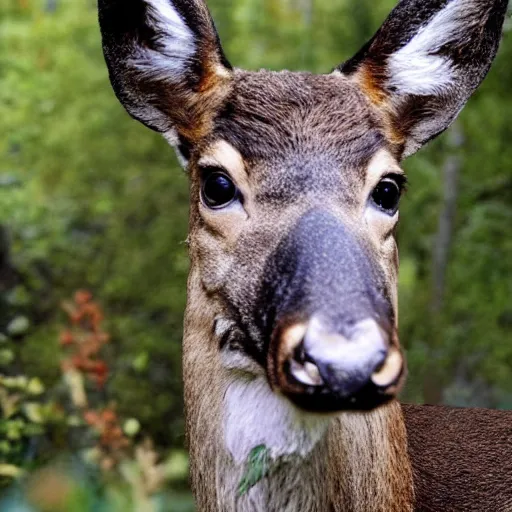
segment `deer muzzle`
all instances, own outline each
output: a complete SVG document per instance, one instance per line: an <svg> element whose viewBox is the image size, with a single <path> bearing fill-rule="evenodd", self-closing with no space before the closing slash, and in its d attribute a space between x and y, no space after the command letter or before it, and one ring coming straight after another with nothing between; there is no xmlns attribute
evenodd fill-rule
<svg viewBox="0 0 512 512"><path fill-rule="evenodd" d="M388 401L395 396L400 388L405 375L405 363L400 349L391 343L386 333L374 319L367 319L357 323L349 337L336 333L325 328L325 323L317 316L313 316L308 323L298 323L277 331L278 353L273 355L277 360L271 365L275 370L277 387L299 406L306 410L332 412L341 410L372 409Z"/></svg>
<svg viewBox="0 0 512 512"><path fill-rule="evenodd" d="M382 271L369 249L334 216L321 210L313 210L302 217L269 260L264 287L265 303L270 310L271 336L267 362L269 379L274 388L306 411L331 412L345 410L372 409L394 398L400 389L405 376L405 361L401 351L395 326L393 310Z"/></svg>

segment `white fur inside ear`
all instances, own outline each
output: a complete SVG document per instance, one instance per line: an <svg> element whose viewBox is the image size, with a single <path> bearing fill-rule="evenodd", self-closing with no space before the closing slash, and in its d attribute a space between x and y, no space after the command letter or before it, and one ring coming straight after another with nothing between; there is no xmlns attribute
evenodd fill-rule
<svg viewBox="0 0 512 512"><path fill-rule="evenodd" d="M446 7L437 14L414 36L410 42L389 58L389 79L387 85L396 89L398 94L435 95L445 92L454 83L455 75L454 64L448 57L436 54L443 46L461 39L468 23L479 21L474 16L470 16L471 10L475 8L473 2L465 0L452 0Z"/></svg>
<svg viewBox="0 0 512 512"><path fill-rule="evenodd" d="M189 161L186 159L179 149L179 137L177 133L174 129L172 129L162 134L166 140L174 149L179 162L182 168L187 169Z"/></svg>
<svg viewBox="0 0 512 512"><path fill-rule="evenodd" d="M141 58L137 58L135 64L142 71L156 79L174 79L185 71L196 51L196 45L194 35L180 14L175 8L171 0L145 0L148 7L147 24L156 31L159 50L146 50Z"/></svg>

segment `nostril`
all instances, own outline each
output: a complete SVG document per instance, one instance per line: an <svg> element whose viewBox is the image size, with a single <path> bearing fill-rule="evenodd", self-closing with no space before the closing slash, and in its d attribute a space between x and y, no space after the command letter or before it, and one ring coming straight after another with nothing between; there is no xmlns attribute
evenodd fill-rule
<svg viewBox="0 0 512 512"><path fill-rule="evenodd" d="M387 356L387 352L383 351L381 351L380 354L379 361L375 366L374 372L373 375L374 375L381 371L384 367L386 362Z"/></svg>
<svg viewBox="0 0 512 512"><path fill-rule="evenodd" d="M304 342L301 342L295 349L291 360L290 361L290 370L291 374L296 380L305 385L312 386L324 386L324 381L321 376L320 371L315 361L308 357L305 351Z"/></svg>
<svg viewBox="0 0 512 512"><path fill-rule="evenodd" d="M404 363L402 355L399 349L395 347L391 347L387 356L382 363L377 366L375 371L371 377L373 384L380 388L388 388L397 384L404 370Z"/></svg>
<svg viewBox="0 0 512 512"><path fill-rule="evenodd" d="M383 348L375 353L375 355L372 361L372 365L374 374L380 371L385 365L387 360L388 354L388 350Z"/></svg>
<svg viewBox="0 0 512 512"><path fill-rule="evenodd" d="M291 374L296 380L305 385L318 387L324 385L324 381L321 376L318 367L314 363L307 361L300 363L293 358L290 363L290 370Z"/></svg>
<svg viewBox="0 0 512 512"><path fill-rule="evenodd" d="M302 365L306 362L306 355L304 347L304 342L302 341L295 349L293 353L293 360Z"/></svg>

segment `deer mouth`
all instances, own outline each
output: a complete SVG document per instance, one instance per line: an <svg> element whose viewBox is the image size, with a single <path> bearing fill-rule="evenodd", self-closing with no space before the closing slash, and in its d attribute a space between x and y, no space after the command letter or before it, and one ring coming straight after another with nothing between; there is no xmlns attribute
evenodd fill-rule
<svg viewBox="0 0 512 512"><path fill-rule="evenodd" d="M277 329L272 341L273 349L269 354L269 378L275 390L283 394L302 409L313 412L337 412L347 410L369 410L379 407L396 397L404 381L406 372L405 361L398 346L390 343L384 330L373 320L366 320L356 325L350 338L326 332L317 318L313 317L309 322L296 324Z"/></svg>

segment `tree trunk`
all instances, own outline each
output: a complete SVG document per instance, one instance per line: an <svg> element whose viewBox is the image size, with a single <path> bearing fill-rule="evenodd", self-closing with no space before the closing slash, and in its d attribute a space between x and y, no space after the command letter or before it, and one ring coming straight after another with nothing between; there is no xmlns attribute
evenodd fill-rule
<svg viewBox="0 0 512 512"><path fill-rule="evenodd" d="M464 145L464 138L460 124L455 124L449 134L450 151L443 167L443 185L444 193L442 209L439 218L438 227L433 250L433 290L431 308L434 316L440 315L443 307L446 284L446 276L449 260L457 208L458 191L458 182L461 166L461 159L458 151Z"/></svg>
<svg viewBox="0 0 512 512"><path fill-rule="evenodd" d="M437 404L442 402L443 396L443 379L438 367L436 354L442 343L443 321L442 317L446 287L446 278L457 210L457 201L459 193L458 182L462 163L459 151L464 143L464 136L460 125L456 123L448 134L449 147L448 154L442 169L443 191L443 201L439 217L437 233L434 240L434 245L432 253L432 294L430 307L431 313L430 323L431 345L430 363L424 378L423 387L424 401L429 404Z"/></svg>

